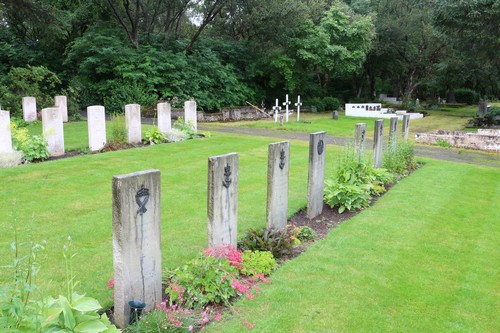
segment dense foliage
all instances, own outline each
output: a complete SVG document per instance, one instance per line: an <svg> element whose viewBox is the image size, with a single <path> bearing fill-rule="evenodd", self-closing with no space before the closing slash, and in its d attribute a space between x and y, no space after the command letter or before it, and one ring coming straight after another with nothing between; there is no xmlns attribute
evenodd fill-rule
<svg viewBox="0 0 500 333"><path fill-rule="evenodd" d="M193 97L204 111L216 111L224 107L264 101L268 106L276 98L282 98L285 93L302 95L305 102L322 110L330 110L349 100L373 100L381 93L401 97L408 103L416 98L436 100L439 95L451 102L462 97L462 88L474 91L474 99L498 97L500 63L495 51L500 47L497 36L500 8L494 0L475 1L467 0L401 0L317 0L183 1L109 0L103 1L81 0L22 0L0 2L0 105L16 114L21 112L21 97L31 95L37 97L39 107L51 106L54 94L68 94L70 113L94 104L104 105L108 113L122 112L124 104L137 103L152 109L158 100L183 101Z"/></svg>

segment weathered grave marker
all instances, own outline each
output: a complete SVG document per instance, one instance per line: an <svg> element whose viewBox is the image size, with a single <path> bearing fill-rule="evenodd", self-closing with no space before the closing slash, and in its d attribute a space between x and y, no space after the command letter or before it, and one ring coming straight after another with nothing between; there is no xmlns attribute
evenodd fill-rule
<svg viewBox="0 0 500 333"><path fill-rule="evenodd" d="M37 121L36 97L23 97L22 100L23 117L24 121L29 122Z"/></svg>
<svg viewBox="0 0 500 333"><path fill-rule="evenodd" d="M276 99L275 106L272 107L272 109L274 112L274 117L276 123L278 120L278 116L281 109L281 107L279 105L278 99Z"/></svg>
<svg viewBox="0 0 500 333"><path fill-rule="evenodd" d="M136 143L140 143L142 140L141 117L140 104L126 104L125 107L125 114L127 134L127 142L132 144Z"/></svg>
<svg viewBox="0 0 500 333"><path fill-rule="evenodd" d="M193 100L189 100L191 101L187 101L184 103L185 117L185 123L189 125L194 131L197 131L197 110L196 112L197 105L195 101Z"/></svg>
<svg viewBox="0 0 500 333"><path fill-rule="evenodd" d="M309 147L309 158L308 181L308 194L307 215L310 220L322 213L323 207L324 183L326 147L325 140L326 132L319 132L310 134Z"/></svg>
<svg viewBox="0 0 500 333"><path fill-rule="evenodd" d="M357 154L361 154L364 150L365 148L366 134L366 123L357 123L355 126L355 150Z"/></svg>
<svg viewBox="0 0 500 333"><path fill-rule="evenodd" d="M208 158L208 202L207 206L208 224L207 232L208 246L210 248L217 245L230 244L236 246L237 242L238 197L238 157L237 153L232 153L228 154L210 157Z"/></svg>
<svg viewBox="0 0 500 333"><path fill-rule="evenodd" d="M402 133L404 140L408 140L409 134L410 118L412 117L409 115L403 115L402 126Z"/></svg>
<svg viewBox="0 0 500 333"><path fill-rule="evenodd" d="M161 190L161 183L160 170L148 170L129 174L114 176L112 185L113 195L113 250L114 272L114 316L116 325L120 328L124 328L129 324L130 312L129 301L140 301L146 304L145 310L149 311L162 301L162 267L161 244Z"/></svg>
<svg viewBox="0 0 500 333"><path fill-rule="evenodd" d="M87 109L88 133L89 147L91 151L97 151L102 149L106 143L106 137L105 114L105 110L104 106L88 106Z"/></svg>
<svg viewBox="0 0 500 333"><path fill-rule="evenodd" d="M391 145L393 149L395 149L397 142L397 135L398 121L398 117L392 117L390 118L389 137L389 142Z"/></svg>
<svg viewBox="0 0 500 333"><path fill-rule="evenodd" d="M289 173L290 151L290 143L286 140L285 142L271 143L268 148L268 177L267 200L267 227L275 229L275 230L284 228L287 224L288 204L288 183Z"/></svg>
<svg viewBox="0 0 500 333"><path fill-rule="evenodd" d="M63 121L64 122L68 122L68 114L67 101L67 97L65 96L55 96L55 107L56 107L60 108Z"/></svg>
<svg viewBox="0 0 500 333"><path fill-rule="evenodd" d="M10 112L8 111L4 111L0 110L0 153L9 153L13 151L12 144L11 130L10 119Z"/></svg>
<svg viewBox="0 0 500 333"><path fill-rule="evenodd" d="M383 137L384 121L382 120L376 120L375 122L374 133L374 141L373 148L374 160L374 164L375 168L380 168L382 165L382 155Z"/></svg>
<svg viewBox="0 0 500 333"><path fill-rule="evenodd" d="M332 119L334 120L338 120L338 111L333 111L332 114Z"/></svg>
<svg viewBox="0 0 500 333"><path fill-rule="evenodd" d="M48 144L47 149L51 156L57 156L64 155L65 151L64 142L64 134L63 119L61 109L62 108L56 107L52 108L48 108L42 109L42 123L43 135L46 140Z"/></svg>
<svg viewBox="0 0 500 333"><path fill-rule="evenodd" d="M158 124L158 128L161 133L165 134L169 131L171 130L171 107L170 103L167 102L157 103Z"/></svg>

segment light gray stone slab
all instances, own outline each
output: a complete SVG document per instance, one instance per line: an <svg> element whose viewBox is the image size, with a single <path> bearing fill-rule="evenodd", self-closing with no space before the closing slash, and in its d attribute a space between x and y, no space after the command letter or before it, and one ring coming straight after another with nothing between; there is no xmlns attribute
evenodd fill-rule
<svg viewBox="0 0 500 333"><path fill-rule="evenodd" d="M5 111L0 110L0 153L9 153L13 151L12 145L12 141L10 119L10 113L11 112L3 110Z"/></svg>
<svg viewBox="0 0 500 333"><path fill-rule="evenodd" d="M55 106L60 108L62 116L63 122L68 122L68 116L67 97L65 96L55 96Z"/></svg>
<svg viewBox="0 0 500 333"><path fill-rule="evenodd" d="M355 149L358 154L362 153L363 152L365 148L366 134L366 124L364 123L357 123L355 126Z"/></svg>
<svg viewBox="0 0 500 333"><path fill-rule="evenodd" d="M383 138L384 122L384 121L385 120L377 120L375 121L374 132L374 142L373 146L374 164L375 168L380 168L382 165Z"/></svg>
<svg viewBox="0 0 500 333"><path fill-rule="evenodd" d="M309 158L308 181L308 194L307 215L309 219L311 219L321 214L323 209L324 184L325 170L326 149L325 138L326 132L319 132L310 134L309 147Z"/></svg>
<svg viewBox="0 0 500 333"><path fill-rule="evenodd" d="M238 157L237 153L231 153L229 154L209 157L208 162L208 190L207 213L208 217L207 238L209 248L219 245L230 244L236 246L237 242L238 197Z"/></svg>
<svg viewBox="0 0 500 333"><path fill-rule="evenodd" d="M50 155L53 156L57 156L64 155L65 151L64 137L63 116L62 118L61 108L57 107L52 108L46 108L41 110L42 116L42 123L43 135L46 140L48 144L47 148Z"/></svg>
<svg viewBox="0 0 500 333"><path fill-rule="evenodd" d="M140 104L126 104L125 107L125 112L127 135L127 142L131 144L138 143L142 141L141 117Z"/></svg>
<svg viewBox="0 0 500 333"><path fill-rule="evenodd" d="M189 100L191 101L187 101L184 103L185 117L185 123L189 124L194 131L197 131L197 110L196 112L197 105L195 101L193 100Z"/></svg>
<svg viewBox="0 0 500 333"><path fill-rule="evenodd" d="M129 323L130 309L128 302L134 300L146 303L145 312L154 309L162 300L162 283L161 228L161 179L159 170L149 170L129 174L114 176L112 184L113 202L113 250L114 272L114 316L116 325L122 329Z"/></svg>
<svg viewBox="0 0 500 333"><path fill-rule="evenodd" d="M403 115L402 126L402 133L404 140L408 140L409 134L410 120L411 116L409 115Z"/></svg>
<svg viewBox="0 0 500 333"><path fill-rule="evenodd" d="M286 227L287 223L288 209L288 185L289 175L290 153L290 143L287 141L270 144L268 148L268 177L267 200L267 214L266 212L267 227L277 230Z"/></svg>
<svg viewBox="0 0 500 333"><path fill-rule="evenodd" d="M36 99L35 97L23 97L22 100L23 117L24 121L28 122L32 122L37 120L37 116Z"/></svg>
<svg viewBox="0 0 500 333"><path fill-rule="evenodd" d="M392 117L390 118L389 135L389 142L391 145L393 149L395 149L397 142L397 137L398 121L398 117Z"/></svg>
<svg viewBox="0 0 500 333"><path fill-rule="evenodd" d="M88 131L89 147L91 151L98 151L102 149L106 143L106 135L105 114L105 110L104 106L88 106L87 111Z"/></svg>
<svg viewBox="0 0 500 333"><path fill-rule="evenodd" d="M167 134L171 129L171 107L170 103L164 102L162 103L158 103L157 106L158 124L158 128L163 134Z"/></svg>

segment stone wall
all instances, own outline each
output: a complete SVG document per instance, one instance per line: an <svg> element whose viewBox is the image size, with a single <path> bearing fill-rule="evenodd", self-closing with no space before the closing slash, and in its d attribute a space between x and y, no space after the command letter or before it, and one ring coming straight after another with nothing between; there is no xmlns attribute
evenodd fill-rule
<svg viewBox="0 0 500 333"><path fill-rule="evenodd" d="M241 108L230 108L222 109L222 111L217 113L208 113L198 112L197 116L198 122L207 122L228 121L255 120L265 118L269 118L263 113L258 111L253 108L249 107L245 107ZM172 119L176 119L179 117L184 117L184 109L172 109Z"/></svg>
<svg viewBox="0 0 500 333"><path fill-rule="evenodd" d="M437 144L439 140L443 140L453 147L462 148L474 149L488 151L500 152L500 130L486 129L479 129L477 133L458 131L439 130L435 133L427 134L418 133L415 135L417 143Z"/></svg>

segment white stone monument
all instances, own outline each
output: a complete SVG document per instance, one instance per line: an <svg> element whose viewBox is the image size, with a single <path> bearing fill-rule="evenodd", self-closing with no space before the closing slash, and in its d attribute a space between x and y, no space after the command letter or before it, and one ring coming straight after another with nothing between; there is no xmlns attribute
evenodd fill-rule
<svg viewBox="0 0 500 333"><path fill-rule="evenodd" d="M67 97L65 96L55 96L55 106L60 108L62 116L63 122L68 122L68 114L67 101Z"/></svg>
<svg viewBox="0 0 500 333"><path fill-rule="evenodd" d="M366 138L366 124L364 123L359 123L355 125L355 149L358 154L360 154L364 151Z"/></svg>
<svg viewBox="0 0 500 333"><path fill-rule="evenodd" d="M87 109L88 133L89 147L91 151L99 151L105 146L106 142L106 135L105 114L105 110L104 106L89 106Z"/></svg>
<svg viewBox="0 0 500 333"><path fill-rule="evenodd" d="M141 116L140 106L139 104L126 104L125 107L125 115L127 134L127 142L131 144L140 143L142 140Z"/></svg>
<svg viewBox="0 0 500 333"><path fill-rule="evenodd" d="M164 134L166 135L171 129L171 107L170 103L167 102L157 103L158 126L159 131Z"/></svg>
<svg viewBox="0 0 500 333"><path fill-rule="evenodd" d="M12 144L11 130L10 123L10 112L8 111L4 111L0 110L0 153L9 153L13 151Z"/></svg>
<svg viewBox="0 0 500 333"><path fill-rule="evenodd" d="M273 143L268 145L268 177L267 200L267 211L266 215L267 227L276 230L286 227L288 214L288 188L289 174L290 152L290 144L287 140L283 142Z"/></svg>
<svg viewBox="0 0 500 333"><path fill-rule="evenodd" d="M228 154L210 157L208 158L208 199L207 212L208 218L207 239L209 248L219 245L230 244L236 246L237 242L238 197L238 156L235 152Z"/></svg>
<svg viewBox="0 0 500 333"><path fill-rule="evenodd" d="M410 116L408 115L403 115L402 128L402 133L404 140L408 140L409 132L410 120Z"/></svg>
<svg viewBox="0 0 500 333"><path fill-rule="evenodd" d="M61 108L57 107L52 108L48 108L42 109L42 123L43 135L46 140L48 144L47 148L50 156L57 156L64 155L65 151L64 140L64 134L63 119L61 111Z"/></svg>
<svg viewBox="0 0 500 333"><path fill-rule="evenodd" d="M300 108L302 105L301 101L300 100L300 94L297 99L297 103L296 101L295 105L297 108L297 122L300 121Z"/></svg>
<svg viewBox="0 0 500 333"><path fill-rule="evenodd" d="M309 158L308 181L308 193L307 216L310 220L322 213L323 207L324 185L326 147L325 140L326 132L319 132L310 134L309 147Z"/></svg>
<svg viewBox="0 0 500 333"><path fill-rule="evenodd" d="M289 107L291 104L291 102L289 100L288 94L286 94L286 98L284 103L283 101L283 105L285 106L285 118L287 123L289 119Z"/></svg>
<svg viewBox="0 0 500 333"><path fill-rule="evenodd" d="M191 101L187 101L184 103L185 119L185 123L189 125L194 131L197 131L197 113L196 108L197 110L197 105L195 101L193 100L189 100Z"/></svg>
<svg viewBox="0 0 500 333"><path fill-rule="evenodd" d="M124 328L129 324L130 310L129 301L136 301L145 303L145 312L154 309L162 300L162 278L161 231L161 179L159 170L149 170L124 175L114 176L112 185L113 201L113 251L114 273L114 314L115 324L120 328Z"/></svg>
<svg viewBox="0 0 500 333"><path fill-rule="evenodd" d="M22 100L23 117L24 121L28 122L32 122L37 120L37 116L36 99L35 97L23 97Z"/></svg>
<svg viewBox="0 0 500 333"><path fill-rule="evenodd" d="M280 108L278 99L276 99L275 106L272 107L272 109L274 112L274 116L275 122L278 122L278 117L281 110L281 106Z"/></svg>

